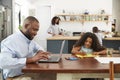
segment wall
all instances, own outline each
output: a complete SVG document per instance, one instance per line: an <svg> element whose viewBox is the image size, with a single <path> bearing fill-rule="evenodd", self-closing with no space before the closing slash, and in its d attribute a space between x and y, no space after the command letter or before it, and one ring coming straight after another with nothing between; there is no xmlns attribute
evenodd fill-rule
<svg viewBox="0 0 120 80"><path fill-rule="evenodd" d="M120 0L113 0L113 6L112 11L113 9L113 19L116 19L116 31L120 32Z"/></svg>
<svg viewBox="0 0 120 80"><path fill-rule="evenodd" d="M61 13L62 13L62 10L65 10L66 13L73 13L74 11L74 14L83 13L85 10L86 8L91 14L95 14L100 13L100 10L104 9L106 13L107 14L112 15L112 0L70 0L69 2L66 0L51 0L53 1L45 0L39 0L36 5L39 4L37 5L45 4L49 4L53 5L54 9L54 15ZM92 27L94 26L98 26L100 30L109 31L111 31L111 22L110 23L108 24L101 22L102 23L98 22L93 23L89 22L86 22L83 26L82 24L77 22L75 23L70 23L66 22L68 23L61 23L61 27L65 29L65 30L72 31L72 32L75 31L91 31ZM111 20L110 18L110 22Z"/></svg>
<svg viewBox="0 0 120 80"><path fill-rule="evenodd" d="M28 15L29 17L29 9L31 9L33 7L28 0L14 0L13 5L13 16L14 14L13 18L14 16L13 20L14 22L12 23L14 23L13 27L14 25L13 32L17 32L19 29L18 30L19 26L19 18L18 15L20 10L21 14L21 25L23 21Z"/></svg>

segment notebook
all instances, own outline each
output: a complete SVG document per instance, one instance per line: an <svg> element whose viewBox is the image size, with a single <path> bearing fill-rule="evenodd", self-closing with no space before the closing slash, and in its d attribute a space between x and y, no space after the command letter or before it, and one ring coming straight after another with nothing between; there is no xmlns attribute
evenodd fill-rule
<svg viewBox="0 0 120 80"><path fill-rule="evenodd" d="M57 56L51 54L51 55L50 59L44 60L42 59L37 62L43 62L50 63L50 62L54 63L55 61L55 63L59 62L62 56L64 46L65 42L65 40L63 40L61 46L60 50L59 55L55 55Z"/></svg>

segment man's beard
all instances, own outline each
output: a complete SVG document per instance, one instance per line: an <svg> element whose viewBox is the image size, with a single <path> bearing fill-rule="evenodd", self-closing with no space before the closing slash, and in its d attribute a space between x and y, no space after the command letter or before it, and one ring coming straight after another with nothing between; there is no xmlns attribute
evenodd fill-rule
<svg viewBox="0 0 120 80"><path fill-rule="evenodd" d="M25 33L25 36L30 40L32 40L33 39L30 34L29 30L28 29Z"/></svg>

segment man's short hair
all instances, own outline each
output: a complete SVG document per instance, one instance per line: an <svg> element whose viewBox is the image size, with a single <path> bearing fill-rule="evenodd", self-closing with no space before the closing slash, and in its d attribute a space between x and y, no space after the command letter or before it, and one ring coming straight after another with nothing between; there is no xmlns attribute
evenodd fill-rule
<svg viewBox="0 0 120 80"><path fill-rule="evenodd" d="M28 22L26 21L30 22L34 22L35 21L39 23L39 22L36 18L32 16L28 16L24 21L24 22Z"/></svg>
<svg viewBox="0 0 120 80"><path fill-rule="evenodd" d="M93 27L92 31L94 32L92 33L97 33L98 31L98 27L94 26L96 27Z"/></svg>

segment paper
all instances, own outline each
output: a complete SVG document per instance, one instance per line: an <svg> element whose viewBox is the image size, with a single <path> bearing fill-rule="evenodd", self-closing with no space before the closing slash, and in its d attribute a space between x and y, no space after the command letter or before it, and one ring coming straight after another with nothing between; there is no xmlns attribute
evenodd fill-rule
<svg viewBox="0 0 120 80"><path fill-rule="evenodd" d="M101 63L110 63L108 62L113 61L113 63L120 63L120 57L95 57L95 59L99 61Z"/></svg>

